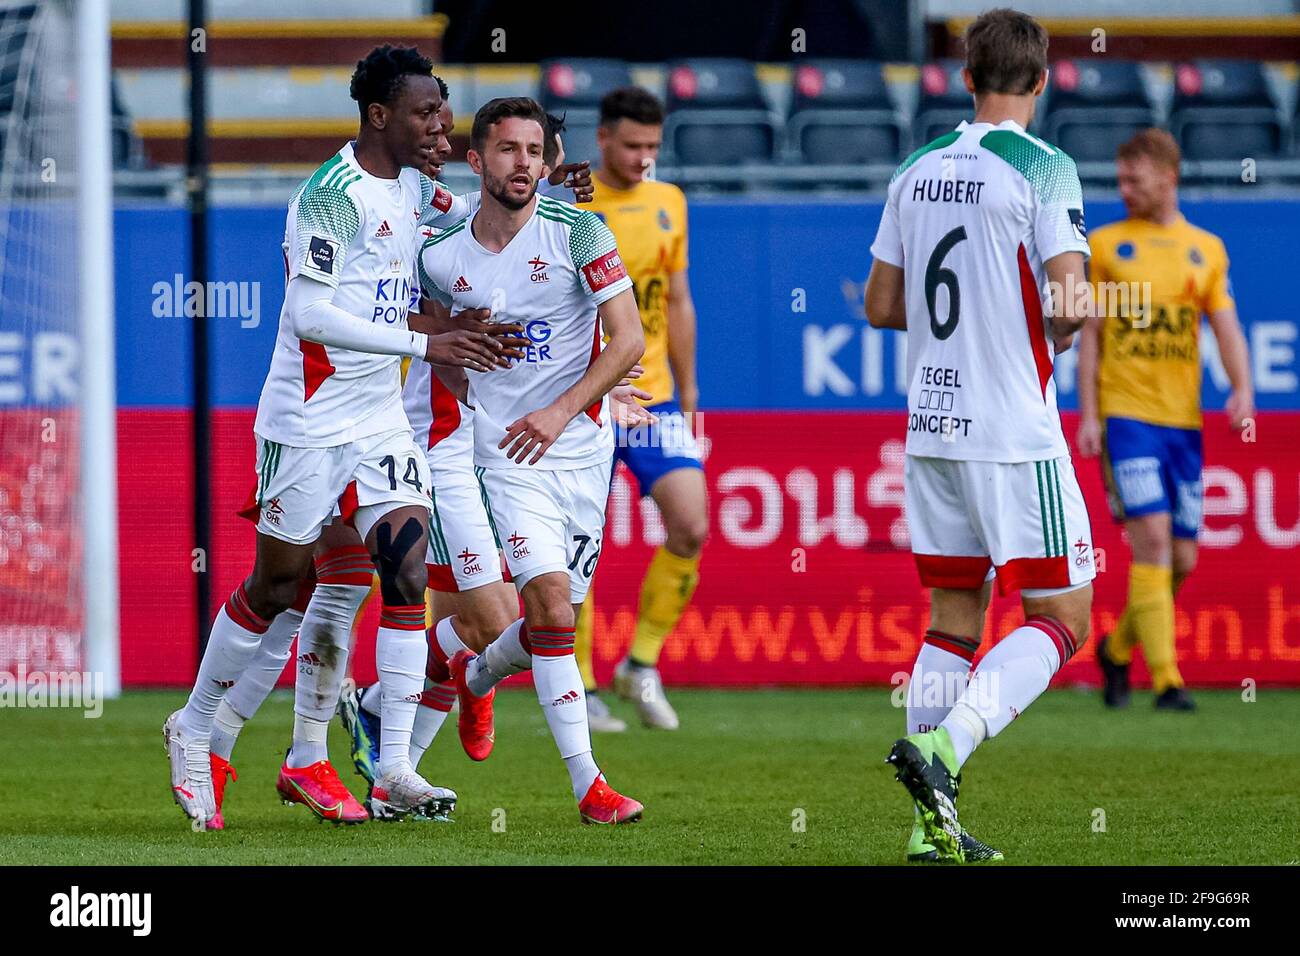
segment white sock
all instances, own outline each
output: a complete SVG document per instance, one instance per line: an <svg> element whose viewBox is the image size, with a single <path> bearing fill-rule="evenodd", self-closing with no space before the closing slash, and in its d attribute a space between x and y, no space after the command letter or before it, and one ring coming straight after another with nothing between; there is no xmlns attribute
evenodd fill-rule
<svg viewBox="0 0 1300 956"><path fill-rule="evenodd" d="M593 759L583 682L573 651L574 629L570 628L529 628L529 639L532 649L532 670L537 696L556 744L569 772L575 799L581 800L600 772Z"/></svg>
<svg viewBox="0 0 1300 956"><path fill-rule="evenodd" d="M276 687L298 634L298 626L303 623L303 612L292 607L276 615L261 638L261 642L243 674L227 692L221 707L232 711L239 719L239 726L255 717L266 699ZM220 726L220 720L213 730L212 752L217 753L217 733ZM229 761L230 755L228 750L220 755ZM227 714L226 723L233 723ZM221 709L216 714L221 718Z"/></svg>
<svg viewBox="0 0 1300 956"><path fill-rule="evenodd" d="M290 751L286 758L286 764L292 768L303 768L328 758L327 739L329 721L295 713L293 729L293 743Z"/></svg>
<svg viewBox="0 0 1300 956"><path fill-rule="evenodd" d="M253 658L262 637L270 623L254 614L248 604L245 586L241 584L218 613L212 626L207 647L192 691L179 719L180 726L187 735L207 740L210 736L216 711L227 690L240 678Z"/></svg>
<svg viewBox="0 0 1300 956"><path fill-rule="evenodd" d="M974 671L965 692L942 723L953 742L959 769L983 740L997 735L1030 706L1047 687L1055 673L1068 661L1075 649L1075 641L1072 634L1058 622L1045 616L1033 616L992 648Z"/></svg>
<svg viewBox="0 0 1300 956"><path fill-rule="evenodd" d="M381 693L380 774L396 773L411 769L410 745L415 719L424 682L428 651L428 638L424 625L425 610L423 604L406 606L384 606L377 636L376 660L380 681Z"/></svg>
<svg viewBox="0 0 1300 956"><path fill-rule="evenodd" d="M456 632L452 623L452 618L449 616L438 621L434 629L437 643L448 660L460 651L470 651L469 647L464 643Z"/></svg>
<svg viewBox="0 0 1300 956"><path fill-rule="evenodd" d="M979 640L954 636L931 629L927 631L913 668L906 700L906 731L908 735L934 730L943 720L966 687L973 655Z"/></svg>
<svg viewBox="0 0 1300 956"><path fill-rule="evenodd" d="M477 696L484 696L503 680L510 676L528 670L532 667L532 656L522 643L522 631L525 620L521 618L511 623L484 651L469 663L466 673L466 682L470 691Z"/></svg>
<svg viewBox="0 0 1300 956"><path fill-rule="evenodd" d="M218 706L214 719L210 737L210 753L229 761L235 744L246 719L233 709L228 699L223 699Z"/></svg>
<svg viewBox="0 0 1300 956"><path fill-rule="evenodd" d="M426 678L424 691L416 714L411 737L410 750L410 760L412 767L417 769L420 761L441 728L456 698L456 690L454 684L450 681L437 684Z"/></svg>
<svg viewBox="0 0 1300 956"><path fill-rule="evenodd" d="M359 706L368 713L377 717L382 714L382 692L379 684L375 683L365 688L359 696Z"/></svg>
<svg viewBox="0 0 1300 956"><path fill-rule="evenodd" d="M321 582L315 588L299 629L297 667L295 686L295 715L303 720L295 720L295 736L291 750L291 766L302 767L328 758L328 752L323 740L317 739L319 725L328 726L336 710L346 669L351 628L357 612L368 593L368 587ZM310 734L299 739L298 732L300 728Z"/></svg>

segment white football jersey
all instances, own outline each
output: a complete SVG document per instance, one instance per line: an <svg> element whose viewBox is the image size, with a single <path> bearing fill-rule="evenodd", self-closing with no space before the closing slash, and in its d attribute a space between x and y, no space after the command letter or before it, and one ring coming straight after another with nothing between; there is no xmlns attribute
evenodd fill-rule
<svg viewBox="0 0 1300 956"><path fill-rule="evenodd" d="M434 375L431 366L424 362L411 362L403 388L403 403L418 445L427 451L430 468L449 467L473 468L473 410L462 405ZM453 195L437 183L437 192L432 204L438 212L444 208L448 211L420 230L425 240L441 234L443 223L455 224L474 212L480 205L481 193L476 191L460 195ZM421 290L418 275L419 253L415 258L414 296L417 302Z"/></svg>
<svg viewBox="0 0 1300 956"><path fill-rule="evenodd" d="M1066 454L1053 381L1054 349L1048 319L1052 305L1044 262L1070 250L1088 255L1080 181L1073 160L1060 150L1028 134L1014 121L999 124L965 123L912 154L895 172L871 255L904 271L908 353L908 454L949 459L1017 462L1055 458Z"/></svg>
<svg viewBox="0 0 1300 956"><path fill-rule="evenodd" d="M454 313L471 308L490 308L493 321L522 323L529 342L526 357L507 369L485 373L469 372L469 403L474 409L475 464L486 468L517 467L497 446L511 422L547 406L579 380L603 347L598 306L632 286L611 232L595 214L537 195L528 221L502 252L492 253L475 241L472 226L477 213L424 242L419 260L420 278L425 294L450 306ZM614 447L606 396L575 417L534 468L553 470L579 469L608 460Z"/></svg>
<svg viewBox="0 0 1300 956"><path fill-rule="evenodd" d="M301 275L334 287L332 304L356 317L395 328L404 328L412 296L412 260L418 249L419 229L450 214L453 198L416 170L404 167L392 181L375 177L359 167L350 142L306 180L289 203L283 248L287 281ZM282 309L272 362L259 401L255 430L263 438L296 447L329 447L409 425L401 404L400 356L360 352L303 341L293 334L287 313Z"/></svg>

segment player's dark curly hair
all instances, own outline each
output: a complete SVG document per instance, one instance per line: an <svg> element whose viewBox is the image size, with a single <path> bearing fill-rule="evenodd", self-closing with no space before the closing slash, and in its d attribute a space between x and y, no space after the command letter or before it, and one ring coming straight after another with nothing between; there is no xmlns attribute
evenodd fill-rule
<svg viewBox="0 0 1300 956"><path fill-rule="evenodd" d="M646 125L662 125L664 121L664 108L658 99L647 90L637 87L623 87L611 91L603 96L600 102L600 125L605 126L612 126L622 119L629 119L634 122Z"/></svg>
<svg viewBox="0 0 1300 956"><path fill-rule="evenodd" d="M350 82L350 96L357 102L362 120L366 118L369 106L374 103L390 105L400 92L407 77L415 75L432 77L433 62L419 53L415 47L398 47L385 44L371 50L364 59L359 61ZM439 81L441 91L446 86Z"/></svg>
<svg viewBox="0 0 1300 956"><path fill-rule="evenodd" d="M543 128L544 137L543 156L543 161L546 166L553 169L556 163L559 151L559 144L558 137L565 131L567 112L557 115L547 111Z"/></svg>

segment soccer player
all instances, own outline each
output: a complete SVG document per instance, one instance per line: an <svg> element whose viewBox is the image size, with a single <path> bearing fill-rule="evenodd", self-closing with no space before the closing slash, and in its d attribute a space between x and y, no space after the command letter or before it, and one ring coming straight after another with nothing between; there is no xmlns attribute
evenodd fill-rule
<svg viewBox="0 0 1300 956"><path fill-rule="evenodd" d="M696 371L696 315L688 281L687 206L680 188L648 178L662 139L664 110L652 93L633 87L611 91L602 99L597 137L600 155L592 207L614 233L633 284L646 338L645 374L638 384L656 397L650 409L658 418L656 425L618 432L615 454L634 474L642 496L653 499L662 517L667 538L652 557L641 587L635 638L627 654L615 667L614 688L621 697L634 702L643 725L673 731L680 721L666 697L657 664L666 638L677 624L698 583L700 554L709 529L707 488L698 449L692 433L692 419L699 405ZM593 729L620 731L626 727L597 696L592 660L592 599L589 594L579 618L577 647Z"/></svg>
<svg viewBox="0 0 1300 956"><path fill-rule="evenodd" d="M499 680L531 667L538 698L569 775L582 822L613 824L638 821L643 805L611 789L593 758L581 677L573 656L574 620L599 557L613 446L608 394L640 359L645 344L631 286L612 235L595 215L535 194L543 167L544 113L531 98L490 100L474 117L468 161L482 181L481 206L472 216L426 241L420 259L424 292L453 310L491 308L494 320L521 323L530 342L526 358L496 378L478 374L470 376L468 405L474 407L474 458L514 584L522 596L525 614L478 656L459 652L448 662L464 713L483 709ZM609 338L602 348L602 324Z"/></svg>
<svg viewBox="0 0 1300 956"><path fill-rule="evenodd" d="M1152 679L1156 708L1183 712L1195 709L1177 667L1174 636L1174 596L1195 565L1202 512L1201 365L1199 339L1202 314L1207 317L1232 387L1226 407L1231 429L1240 430L1255 413L1248 352L1231 292L1225 247L1218 237L1187 222L1178 209L1179 148L1170 133L1147 128L1118 148L1118 185L1129 218L1096 230L1092 237L1092 281L1107 291L1105 306L1081 333L1078 375L1081 418L1077 441L1082 456L1104 455L1104 472L1113 516L1123 523L1132 552L1127 603L1117 628L1098 643L1097 656L1104 678L1104 704L1113 708L1129 703L1129 667L1135 645L1140 641ZM1130 301L1110 291L1149 288L1150 302Z"/></svg>
<svg viewBox="0 0 1300 956"><path fill-rule="evenodd" d="M459 369L413 366L404 383L404 404L419 445L426 450L434 488L428 567L433 628L425 686L412 735L411 762L416 769L440 728L457 694L446 664L460 649L480 653L519 618L519 596L503 576L499 542L489 520L483 491L473 464L473 410L467 403L465 372ZM374 781L382 725L378 684L357 692L345 688L338 712L351 738L354 765L369 784ZM564 120L548 114L542 178L553 191L564 188L579 201L590 201L591 188L587 162L565 164L560 135ZM490 707L480 706L461 714L462 743L473 759L486 759L495 740ZM449 139L455 119L443 84L442 128L433 159L423 172L435 180L452 151ZM478 330L489 310L465 310L454 318L414 314L409 321L435 328L467 327ZM448 217L460 211L457 221L479 208L480 192L454 198ZM640 408L632 397L615 390L620 409ZM435 819L445 819L447 807L442 805ZM522 333L522 326L507 325L512 332ZM428 238L438 234L429 227Z"/></svg>
<svg viewBox="0 0 1300 956"><path fill-rule="evenodd" d="M416 170L433 154L441 100L430 62L411 49L377 47L359 64L350 89L362 115L358 134L301 187L290 202L284 248L287 285L277 341L256 419L259 522L255 568L218 613L190 700L164 726L174 800L202 827L217 818L209 749L214 717L226 690L244 673L273 619L291 605L311 566L317 540L338 504L353 523L379 573L383 605L377 656L385 693L381 769L370 807L376 815L401 815L440 797L409 765L408 744L425 668L424 588L430 484L425 456L415 447L401 403L399 369L401 356L488 370L503 360L503 346L491 335L461 331L433 336L406 328L410 260L421 221L433 211L434 184ZM326 755L325 734L343 673L347 636L330 627L299 674L293 744L276 785L283 797L345 822L362 822L368 815L343 786Z"/></svg>
<svg viewBox="0 0 1300 956"><path fill-rule="evenodd" d="M1054 348L1064 348L1091 308L1081 190L1074 162L1066 154L1026 132L1047 81L1047 33L1033 18L1004 8L980 15L966 31L965 85L974 96L975 118L914 152L895 172L875 242L865 306L872 326L907 330L909 381L904 500L921 584L930 589L931 620L912 674L913 688L939 682L965 687L958 698L933 707L929 695L908 695L907 736L895 742L887 760L915 802L917 824L908 854L956 862L1001 856L964 833L955 806L962 767L979 744L1001 732L1038 697L1087 636L1094 574L1090 524L1061 429L1052 374ZM1026 621L997 642L966 680L982 632L986 581L993 576L1003 594L1020 591Z"/></svg>

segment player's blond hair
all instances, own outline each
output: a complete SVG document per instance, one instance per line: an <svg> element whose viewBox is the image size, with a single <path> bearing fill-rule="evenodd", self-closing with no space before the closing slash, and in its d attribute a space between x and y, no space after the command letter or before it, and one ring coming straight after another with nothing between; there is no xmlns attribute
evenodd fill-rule
<svg viewBox="0 0 1300 956"><path fill-rule="evenodd" d="M1140 130L1117 149L1117 160L1123 161L1146 157L1156 164L1172 169L1177 176L1181 163L1181 150L1173 136L1166 130L1152 127Z"/></svg>

